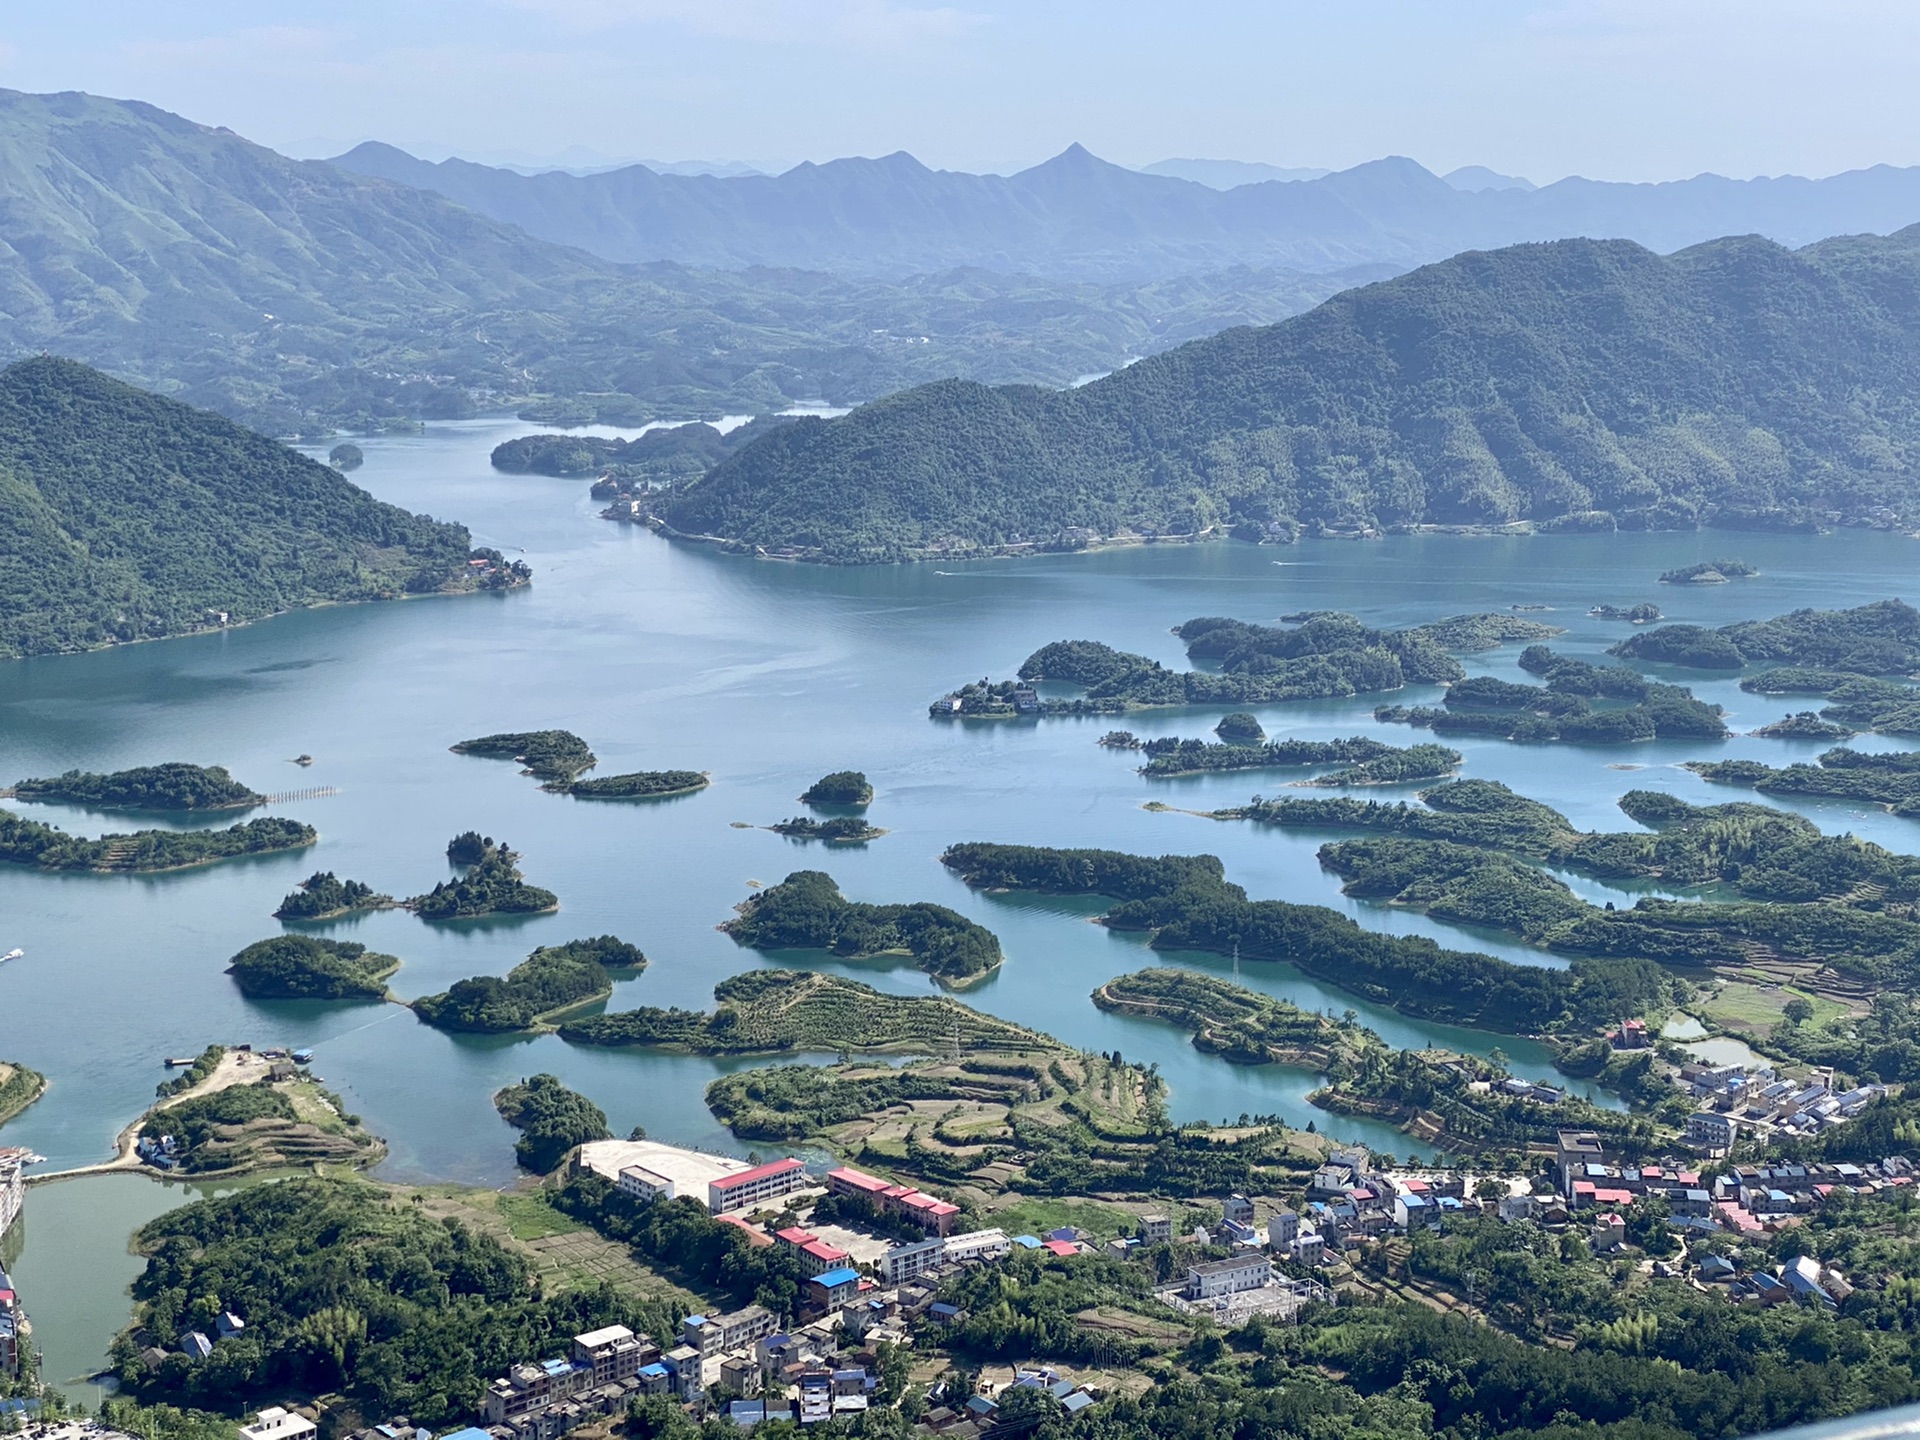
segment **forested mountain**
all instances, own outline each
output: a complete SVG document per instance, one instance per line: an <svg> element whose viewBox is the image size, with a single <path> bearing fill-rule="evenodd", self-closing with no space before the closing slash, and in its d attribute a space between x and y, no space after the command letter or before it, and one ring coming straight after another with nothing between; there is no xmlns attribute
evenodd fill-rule
<svg viewBox="0 0 1920 1440"><path fill-rule="evenodd" d="M143 392L71 361L39 357L0 370L0 659L175 634L316 603L471 587L467 531L379 502L332 470L222 418Z"/></svg>
<svg viewBox="0 0 1920 1440"><path fill-rule="evenodd" d="M896 558L932 547L988 546L1119 533L1188 534L1222 526L1259 538L1309 528L1532 521L1590 528L1682 528L1704 523L1769 526L1920 520L1914 465L1920 414L1920 225L1892 236L1833 240L1796 252L1755 237L1723 239L1664 258L1627 241L1568 241L1468 254L1334 298L1305 316L1198 341L1071 392L946 382L887 398L836 421L804 420L773 430L664 502L662 516L677 530L844 560Z"/></svg>
<svg viewBox="0 0 1920 1440"><path fill-rule="evenodd" d="M1202 162L1166 162L1155 175L1108 164L1078 146L1011 177L933 171L906 153L801 165L778 176L661 175L637 165L585 176L556 172L530 176L455 159L435 164L372 142L336 159L341 167L431 190L544 238L626 262L666 260L708 266L797 266L849 274L893 275L963 266L1085 279L1136 280L1242 265L1318 270L1372 263L1403 269L1469 249L1580 236L1633 239L1662 253L1727 234L1758 233L1795 246L1837 234L1890 231L1920 221L1920 168L1876 167L1819 180L1785 177L1741 181L1710 175L1664 184L1620 184L1571 178L1537 189L1473 166L1444 179L1398 156L1310 179L1213 187L1221 176Z"/></svg>
<svg viewBox="0 0 1920 1440"><path fill-rule="evenodd" d="M0 360L52 349L277 433L323 424L372 425L396 417L449 417L546 398L548 415L629 422L775 410L808 398L852 403L946 375L1059 385L1228 325L1280 319L1382 270L1343 275L1240 271L1117 288L1042 281L972 270L885 284L794 272L708 273L672 265L626 266L546 242L424 191L285 156L138 102L0 91Z"/></svg>

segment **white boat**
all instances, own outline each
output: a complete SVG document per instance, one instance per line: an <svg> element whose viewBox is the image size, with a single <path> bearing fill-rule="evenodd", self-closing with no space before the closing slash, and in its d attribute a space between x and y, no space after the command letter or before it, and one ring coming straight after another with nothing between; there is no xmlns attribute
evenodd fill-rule
<svg viewBox="0 0 1920 1440"><path fill-rule="evenodd" d="M0 963L17 959L22 958L25 953L23 949L16 948L0 956Z"/></svg>

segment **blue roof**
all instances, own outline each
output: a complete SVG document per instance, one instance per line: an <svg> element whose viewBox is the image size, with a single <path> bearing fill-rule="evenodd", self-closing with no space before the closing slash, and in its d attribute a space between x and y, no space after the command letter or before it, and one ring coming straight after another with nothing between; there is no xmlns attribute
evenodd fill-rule
<svg viewBox="0 0 1920 1440"><path fill-rule="evenodd" d="M477 1427L465 1427L441 1438L444 1440L491 1440L488 1432Z"/></svg>
<svg viewBox="0 0 1920 1440"><path fill-rule="evenodd" d="M659 1362L653 1362L641 1367L638 1373L642 1375L655 1376L666 1376L670 1374L668 1367Z"/></svg>
<svg viewBox="0 0 1920 1440"><path fill-rule="evenodd" d="M1025 1248L1034 1249L1041 1248L1041 1241L1036 1237L1029 1235L1012 1236L1013 1242Z"/></svg>
<svg viewBox="0 0 1920 1440"><path fill-rule="evenodd" d="M851 1267L840 1267L835 1269L823 1272L813 1278L813 1282L829 1289L859 1282L859 1272Z"/></svg>
<svg viewBox="0 0 1920 1440"><path fill-rule="evenodd" d="M1062 1398L1062 1403L1069 1414L1073 1414L1091 1406L1095 1403L1092 1397L1083 1391L1077 1391Z"/></svg>

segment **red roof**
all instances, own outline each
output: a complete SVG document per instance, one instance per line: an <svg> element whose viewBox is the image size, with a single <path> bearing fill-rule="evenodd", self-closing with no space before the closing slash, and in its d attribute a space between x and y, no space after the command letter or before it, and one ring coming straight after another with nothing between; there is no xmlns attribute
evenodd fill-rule
<svg viewBox="0 0 1920 1440"><path fill-rule="evenodd" d="M821 1240L814 1239L800 1246L802 1253L824 1263L838 1264L850 1258L849 1253Z"/></svg>
<svg viewBox="0 0 1920 1440"><path fill-rule="evenodd" d="M1070 1257L1079 1254L1078 1246L1073 1242L1061 1240L1050 1240L1043 1242L1043 1246L1056 1256Z"/></svg>
<svg viewBox="0 0 1920 1440"><path fill-rule="evenodd" d="M1430 1188L1426 1181L1411 1179L1404 1182L1404 1188L1408 1193L1417 1194L1425 1194Z"/></svg>
<svg viewBox="0 0 1920 1440"><path fill-rule="evenodd" d="M751 1245L755 1247L770 1246L774 1241L763 1232L737 1216L729 1215L722 1215L716 1218L722 1223L734 1225L746 1233Z"/></svg>
<svg viewBox="0 0 1920 1440"><path fill-rule="evenodd" d="M762 1179L805 1169L802 1161L791 1157L718 1178L710 1183L722 1190L730 1190Z"/></svg>
<svg viewBox="0 0 1920 1440"><path fill-rule="evenodd" d="M812 1232L796 1226L775 1231L776 1238L785 1243L796 1247L803 1246L817 1238Z"/></svg>
<svg viewBox="0 0 1920 1440"><path fill-rule="evenodd" d="M829 1171L826 1178L869 1192L882 1192L889 1188L888 1183L878 1178L850 1168L843 1167Z"/></svg>
<svg viewBox="0 0 1920 1440"><path fill-rule="evenodd" d="M1621 1189L1599 1188L1594 1191L1594 1199L1596 1203L1606 1204L1632 1205L1634 1197L1631 1192Z"/></svg>

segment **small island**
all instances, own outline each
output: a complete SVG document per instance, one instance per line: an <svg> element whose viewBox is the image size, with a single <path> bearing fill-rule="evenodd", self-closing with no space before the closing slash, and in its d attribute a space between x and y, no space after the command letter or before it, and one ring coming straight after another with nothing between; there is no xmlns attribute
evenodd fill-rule
<svg viewBox="0 0 1920 1440"><path fill-rule="evenodd" d="M739 944L759 950L821 949L843 959L904 955L942 984L956 987L978 982L1003 961L1000 943L993 933L949 908L929 903L877 905L846 900L831 877L820 871L800 871L740 904L737 918L719 927Z"/></svg>
<svg viewBox="0 0 1920 1440"><path fill-rule="evenodd" d="M542 780L543 788L565 791L580 774L594 767L598 760L582 738L566 730L552 729L530 732L503 732L460 742L450 747L453 753L510 760L523 765L523 773Z"/></svg>
<svg viewBox="0 0 1920 1440"><path fill-rule="evenodd" d="M287 895L273 914L280 920L314 922L334 919L361 912L395 907L397 903L391 896L378 893L362 882L340 879L332 872L315 872Z"/></svg>
<svg viewBox="0 0 1920 1440"><path fill-rule="evenodd" d="M1213 744L1205 741L1162 737L1146 742L1142 747L1149 761L1139 772L1151 778L1176 778L1203 773L1258 769L1301 768L1325 765L1363 767L1439 746L1395 747L1369 737L1355 736L1344 740L1324 741L1285 740L1256 743ZM1461 762L1458 754L1449 751L1448 768Z"/></svg>
<svg viewBox="0 0 1920 1440"><path fill-rule="evenodd" d="M364 1129L359 1116L348 1113L340 1099L288 1064L285 1077L275 1079L273 1069L259 1079L247 1079L247 1071L227 1072L235 1057L228 1055L217 1072L202 1082L203 1090L157 1106L138 1124L135 1141L141 1162L159 1170L209 1177L328 1164L366 1168L385 1158L386 1145Z"/></svg>
<svg viewBox="0 0 1920 1440"><path fill-rule="evenodd" d="M299 849L318 843L314 827L278 817L257 819L222 830L146 830L84 839L0 809L0 861L50 870L108 873L156 873L197 867L236 857Z"/></svg>
<svg viewBox="0 0 1920 1440"><path fill-rule="evenodd" d="M560 1026L562 1040L588 1046L638 1047L704 1055L733 1055L838 1050L950 1055L957 1043L964 1051L1060 1048L1048 1037L941 996L896 997L844 977L808 970L760 969L730 977L716 986L714 1012L648 1007L585 1018Z"/></svg>
<svg viewBox="0 0 1920 1440"><path fill-rule="evenodd" d="M328 463L335 469L343 473L349 473L359 468L364 462L364 453L360 447L350 442L343 442L333 446L328 453Z"/></svg>
<svg viewBox="0 0 1920 1440"><path fill-rule="evenodd" d="M1607 604L1597 604L1588 610L1589 617L1611 621L1623 621L1638 625L1660 622L1664 617L1658 606L1647 602L1642 602L1626 608Z"/></svg>
<svg viewBox="0 0 1920 1440"><path fill-rule="evenodd" d="M556 1170L572 1150L584 1143L613 1138L604 1112L583 1095L568 1088L555 1075L542 1073L496 1092L492 1100L497 1111L507 1123L522 1132L514 1147L517 1161L523 1168L544 1175Z"/></svg>
<svg viewBox="0 0 1920 1440"><path fill-rule="evenodd" d="M180 761L102 774L72 770L53 778L23 779L14 785L14 794L22 800L79 805L98 810L171 811L248 809L266 803L267 797L238 782L222 766L204 767Z"/></svg>
<svg viewBox="0 0 1920 1440"><path fill-rule="evenodd" d="M22 1112L42 1095L47 1087L44 1076L18 1063L0 1061L0 1124L4 1124Z"/></svg>
<svg viewBox="0 0 1920 1440"><path fill-rule="evenodd" d="M1214 732L1221 742L1229 746L1258 745L1266 740L1266 732L1256 716L1245 712L1235 712L1224 717L1214 728Z"/></svg>
<svg viewBox="0 0 1920 1440"><path fill-rule="evenodd" d="M1857 732L1848 726L1823 718L1813 711L1803 711L1788 715L1779 720L1751 731L1757 737L1833 741L1850 739Z"/></svg>
<svg viewBox="0 0 1920 1440"><path fill-rule="evenodd" d="M227 970L244 996L253 999L383 1000L389 997L385 982L402 966L398 957L369 951L364 944L320 939L303 935L280 935L251 944L233 956Z"/></svg>
<svg viewBox="0 0 1920 1440"><path fill-rule="evenodd" d="M1367 1046L1372 1034L1356 1023L1338 1021L1208 975L1171 967L1145 970L1110 980L1091 995L1095 1006L1108 1012L1160 1020L1191 1032L1193 1047L1235 1063L1254 1065L1273 1063L1309 1067L1321 1072L1353 1062Z"/></svg>
<svg viewBox="0 0 1920 1440"><path fill-rule="evenodd" d="M504 844L492 844L490 837L481 840L478 859L466 860L474 832L466 832L448 845L449 860L471 867L461 879L439 882L431 891L402 902L423 919L439 921L474 918L494 914L533 914L557 911L559 902L553 892L526 884L518 865L519 855Z"/></svg>
<svg viewBox="0 0 1920 1440"><path fill-rule="evenodd" d="M459 981L446 992L417 999L410 1005L422 1021L438 1029L455 1032L503 1034L551 1029L556 1019L605 1001L612 993L614 971L636 973L647 966L647 957L636 947L610 934L536 949L504 978L479 976Z"/></svg>
<svg viewBox="0 0 1920 1440"><path fill-rule="evenodd" d="M888 834L884 828L874 826L861 817L835 817L823 821L808 817L792 817L767 827L774 832L797 840L820 840L830 844L861 844Z"/></svg>
<svg viewBox="0 0 1920 1440"><path fill-rule="evenodd" d="M709 773L684 770L638 772L574 781L565 787L547 786L551 789L564 788L564 792L577 798L605 800L640 799L660 799L690 794L706 788L710 782Z"/></svg>
<svg viewBox="0 0 1920 1440"><path fill-rule="evenodd" d="M822 777L798 798L803 802L816 807L833 806L863 808L872 803L875 791L862 772L848 770L831 773Z"/></svg>
<svg viewBox="0 0 1920 1440"><path fill-rule="evenodd" d="M1698 563L1663 573L1659 577L1659 583L1677 585L1708 585L1728 583L1732 579L1753 577L1759 573L1756 568L1740 560L1723 558Z"/></svg>

